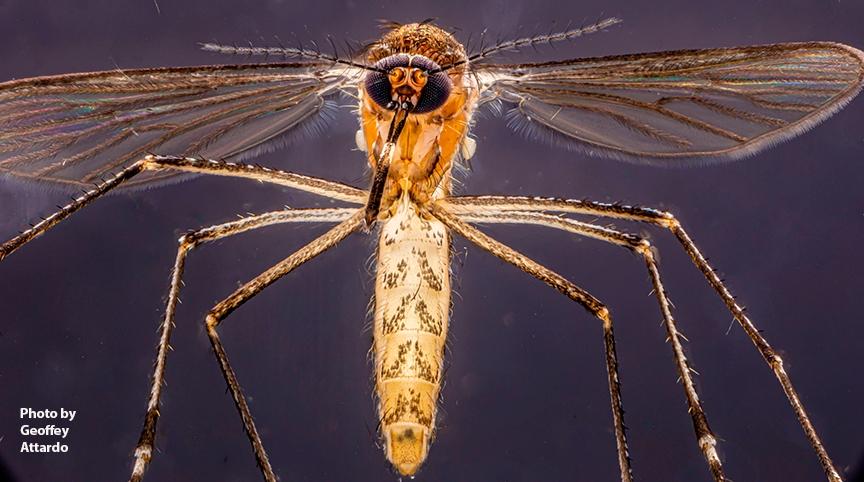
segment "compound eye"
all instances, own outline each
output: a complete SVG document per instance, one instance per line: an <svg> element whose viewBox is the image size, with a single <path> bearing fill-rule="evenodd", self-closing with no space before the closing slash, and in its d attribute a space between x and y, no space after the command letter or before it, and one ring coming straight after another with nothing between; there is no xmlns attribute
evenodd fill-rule
<svg viewBox="0 0 864 482"><path fill-rule="evenodd" d="M414 113L426 113L438 109L446 103L452 90L452 82L446 72L438 72L430 75L425 71L416 71L418 79L417 83L424 85L417 105L414 109ZM428 71L434 71L440 68L432 62L428 61L434 65L434 68L429 68Z"/></svg>

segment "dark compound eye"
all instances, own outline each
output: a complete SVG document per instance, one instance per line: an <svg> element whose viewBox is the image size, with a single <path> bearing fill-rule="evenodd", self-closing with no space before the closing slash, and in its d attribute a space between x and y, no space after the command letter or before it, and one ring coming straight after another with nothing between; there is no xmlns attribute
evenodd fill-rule
<svg viewBox="0 0 864 482"><path fill-rule="evenodd" d="M420 91L420 95L416 105L412 111L414 113L428 113L442 106L447 100L452 90L452 83L446 72L429 73L439 70L440 66L426 57L416 55L398 54L381 59L373 65L379 71L369 71L364 82L365 89L370 98L381 107L390 110L396 110L393 101L393 89L388 74L397 67L420 69L412 71L411 78L413 83L422 85L425 77L425 84Z"/></svg>

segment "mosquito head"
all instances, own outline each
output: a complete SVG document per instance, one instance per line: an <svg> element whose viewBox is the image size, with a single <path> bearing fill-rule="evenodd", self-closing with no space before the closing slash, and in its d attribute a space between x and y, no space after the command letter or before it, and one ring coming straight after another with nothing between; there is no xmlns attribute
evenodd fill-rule
<svg viewBox="0 0 864 482"><path fill-rule="evenodd" d="M446 72L442 72L438 64L426 57L419 55L397 54L380 59L367 74L364 84L365 91L374 102L384 109L393 110L399 108L416 113L428 113L440 107L447 101L452 89L452 82Z"/></svg>

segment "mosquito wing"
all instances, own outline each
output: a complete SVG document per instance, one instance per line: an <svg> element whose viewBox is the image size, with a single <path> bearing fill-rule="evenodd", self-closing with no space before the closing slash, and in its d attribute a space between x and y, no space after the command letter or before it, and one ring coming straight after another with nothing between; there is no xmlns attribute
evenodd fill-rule
<svg viewBox="0 0 864 482"><path fill-rule="evenodd" d="M667 161L676 159L714 157L739 158L806 131L838 110L858 93L864 79L864 53L845 45L823 42L814 42L703 50L688 50L582 59L522 65L481 65L475 67L486 100L497 99L513 106L507 115L509 123L519 130L564 141L593 154L625 159Z"/></svg>
<svg viewBox="0 0 864 482"><path fill-rule="evenodd" d="M254 154L296 132L316 128L327 113L327 97L352 84L350 80L361 74L358 69L325 62L306 62L123 70L42 77L0 83L0 174L73 186L90 184L134 162L149 152L167 155L183 155L228 159ZM166 179L176 173L164 171L144 174L126 184L132 186Z"/></svg>

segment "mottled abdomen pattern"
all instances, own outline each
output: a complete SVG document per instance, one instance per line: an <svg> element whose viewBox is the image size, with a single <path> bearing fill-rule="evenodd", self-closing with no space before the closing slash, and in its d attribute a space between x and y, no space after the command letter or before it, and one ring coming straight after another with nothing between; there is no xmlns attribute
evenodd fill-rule
<svg viewBox="0 0 864 482"><path fill-rule="evenodd" d="M425 219L417 214L415 205L403 194L395 214L383 222L379 243L375 292L374 337L375 375L381 433L387 458L402 475L412 475L425 459L433 435L437 402L441 385L443 355L447 331L450 302L449 259L449 239L445 226L435 219Z"/></svg>

